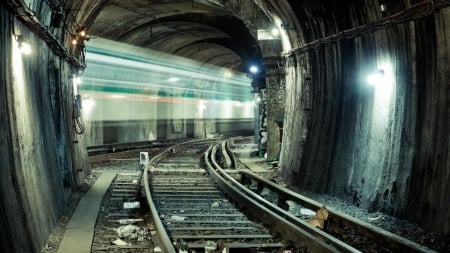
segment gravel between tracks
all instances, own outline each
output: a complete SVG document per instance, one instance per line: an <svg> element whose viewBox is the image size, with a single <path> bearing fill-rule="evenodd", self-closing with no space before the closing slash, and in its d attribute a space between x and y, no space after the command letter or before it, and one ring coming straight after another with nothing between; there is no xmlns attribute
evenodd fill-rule
<svg viewBox="0 0 450 253"><path fill-rule="evenodd" d="M293 190L305 196L336 210L354 217L408 239L421 244L429 248L439 252L450 252L450 235L448 236L432 231L426 231L417 224L379 212L375 212L371 213L364 209L357 207L351 203L331 195L321 194L292 189ZM263 176L278 183L280 185L287 187L282 178L278 177L278 169L265 162L264 158L260 158L254 157L254 162L264 168L266 172L260 174ZM373 252L383 252L381 251L370 251Z"/></svg>

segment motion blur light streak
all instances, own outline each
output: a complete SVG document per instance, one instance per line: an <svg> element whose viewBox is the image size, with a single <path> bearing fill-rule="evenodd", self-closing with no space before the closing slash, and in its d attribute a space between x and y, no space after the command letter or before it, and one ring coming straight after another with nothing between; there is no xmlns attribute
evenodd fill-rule
<svg viewBox="0 0 450 253"><path fill-rule="evenodd" d="M81 78L75 75L73 75L72 78L73 87L73 91L75 96L79 94L79 86L82 82L81 83Z"/></svg>
<svg viewBox="0 0 450 253"><path fill-rule="evenodd" d="M89 98L86 98L82 100L82 107L84 112L90 112L95 105L95 101L93 99Z"/></svg>
<svg viewBox="0 0 450 253"><path fill-rule="evenodd" d="M250 82L244 73L234 72L234 74L226 78L223 73L223 68L212 65L201 64L192 60L172 55L165 54L161 52L139 48L103 39L97 38L86 43L87 49L86 59L92 65L93 63L100 64L108 64L108 69L115 67L117 69L123 68L128 70L132 70L142 75L141 71L149 71L154 72L152 76L152 80L167 80L175 76L180 79L185 78L187 80L192 79L200 80L204 82L216 82L220 83L225 82L229 85L241 86L248 87Z"/></svg>
<svg viewBox="0 0 450 253"><path fill-rule="evenodd" d="M159 120L163 119L178 120L183 123L187 120L203 119L234 120L228 122L249 122L253 120L251 81L245 73L237 72L179 57L106 40L97 38L90 40L86 47L86 61L88 68L84 71L82 84L78 86L83 97L89 97L95 100L95 106L92 110L89 120L93 122L99 121Z"/></svg>

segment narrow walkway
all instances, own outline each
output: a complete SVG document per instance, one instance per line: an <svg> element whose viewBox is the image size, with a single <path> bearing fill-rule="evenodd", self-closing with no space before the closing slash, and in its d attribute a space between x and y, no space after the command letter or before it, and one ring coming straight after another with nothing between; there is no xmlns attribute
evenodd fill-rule
<svg viewBox="0 0 450 253"><path fill-rule="evenodd" d="M89 191L82 197L67 226L65 233L58 250L58 253L91 253L91 246L94 234L94 230L99 210L103 197L118 172L103 172Z"/></svg>

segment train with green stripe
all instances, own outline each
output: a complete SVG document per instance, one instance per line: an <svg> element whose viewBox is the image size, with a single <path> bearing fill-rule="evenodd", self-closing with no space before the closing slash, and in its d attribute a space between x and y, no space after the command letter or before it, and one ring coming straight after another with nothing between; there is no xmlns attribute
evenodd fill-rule
<svg viewBox="0 0 450 253"><path fill-rule="evenodd" d="M246 74L164 53L98 38L92 38L86 45L85 61L87 66L76 85L76 91L82 98L83 117L90 146L110 143L183 138L201 138L220 135L252 135L255 105L252 97L250 80Z"/></svg>

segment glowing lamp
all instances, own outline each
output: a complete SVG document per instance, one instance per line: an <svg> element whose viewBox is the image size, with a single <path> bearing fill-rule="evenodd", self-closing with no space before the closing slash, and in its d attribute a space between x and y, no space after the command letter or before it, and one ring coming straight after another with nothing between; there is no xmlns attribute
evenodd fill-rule
<svg viewBox="0 0 450 253"><path fill-rule="evenodd" d="M259 72L259 71L258 67L253 65L254 66L249 67L251 68L249 69L252 74L255 74Z"/></svg>
<svg viewBox="0 0 450 253"><path fill-rule="evenodd" d="M368 75L367 79L367 83L371 85L376 86L383 84L385 81L385 75L384 70L383 70L380 69L375 72Z"/></svg>
<svg viewBox="0 0 450 253"><path fill-rule="evenodd" d="M19 49L21 53L27 55L31 54L31 47L29 43L24 39L22 35L17 35L17 40Z"/></svg>
<svg viewBox="0 0 450 253"><path fill-rule="evenodd" d="M271 32L271 33L274 37L278 37L280 32L278 28L273 28Z"/></svg>

